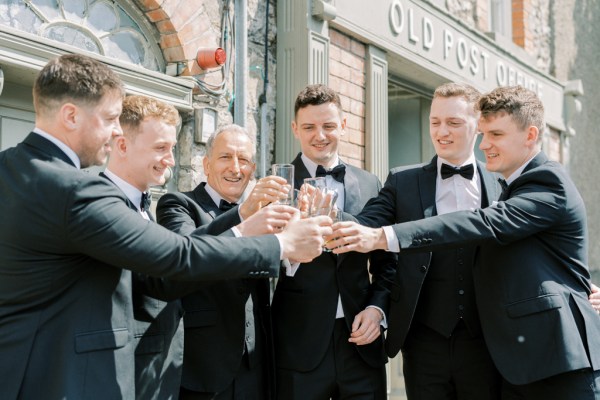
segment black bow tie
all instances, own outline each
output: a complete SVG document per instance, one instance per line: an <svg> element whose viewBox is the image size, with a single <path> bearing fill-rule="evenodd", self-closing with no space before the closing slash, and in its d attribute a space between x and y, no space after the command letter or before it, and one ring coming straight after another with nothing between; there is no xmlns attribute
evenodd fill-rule
<svg viewBox="0 0 600 400"><path fill-rule="evenodd" d="M346 169L346 167L344 164L340 164L328 171L322 165L318 165L316 171L316 177L323 177L327 175L331 175L337 182L343 183Z"/></svg>
<svg viewBox="0 0 600 400"><path fill-rule="evenodd" d="M219 209L222 211L227 211L236 206L237 206L237 203L231 203L223 199L220 200Z"/></svg>
<svg viewBox="0 0 600 400"><path fill-rule="evenodd" d="M151 194L148 192L143 192L141 197L140 206L141 211L148 211L150 210L151 200Z"/></svg>
<svg viewBox="0 0 600 400"><path fill-rule="evenodd" d="M460 174L464 178L470 180L474 177L474 168L472 164L465 165L459 168L456 168L444 163L443 163L441 167L441 173L442 179L446 179L456 174Z"/></svg>

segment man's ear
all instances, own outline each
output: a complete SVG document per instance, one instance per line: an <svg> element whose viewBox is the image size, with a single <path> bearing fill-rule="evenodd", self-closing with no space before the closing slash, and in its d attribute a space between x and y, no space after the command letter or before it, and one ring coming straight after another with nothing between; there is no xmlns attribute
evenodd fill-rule
<svg viewBox="0 0 600 400"><path fill-rule="evenodd" d="M82 117L80 108L72 103L64 103L60 108L58 112L61 124L69 130L76 130L80 126Z"/></svg>
<svg viewBox="0 0 600 400"><path fill-rule="evenodd" d="M535 126L532 125L528 127L527 132L527 144L535 145L538 141L540 132L539 133L539 129Z"/></svg>
<svg viewBox="0 0 600 400"><path fill-rule="evenodd" d="M298 127L295 120L292 120L291 124L291 128L295 138L299 139L298 133L297 131Z"/></svg>
<svg viewBox="0 0 600 400"><path fill-rule="evenodd" d="M127 139L122 135L120 135L114 138L113 139L112 145L113 151L114 151L118 152L121 156L127 153L127 145L128 147Z"/></svg>

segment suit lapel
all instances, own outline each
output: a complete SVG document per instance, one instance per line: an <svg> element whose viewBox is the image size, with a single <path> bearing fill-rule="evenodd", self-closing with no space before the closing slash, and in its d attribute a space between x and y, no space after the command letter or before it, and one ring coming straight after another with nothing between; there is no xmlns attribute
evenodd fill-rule
<svg viewBox="0 0 600 400"><path fill-rule="evenodd" d="M352 169L347 166L345 175L344 180L344 211L353 215L357 214L361 211L360 202L361 194L360 187L360 183L357 176L354 173Z"/></svg>
<svg viewBox="0 0 600 400"><path fill-rule="evenodd" d="M190 196L202 209L214 219L222 213L208 193L205 188L207 182L204 182L199 185L191 192L192 196Z"/></svg>
<svg viewBox="0 0 600 400"><path fill-rule="evenodd" d="M294 189L300 189L303 183L305 178L312 178L305 166L301 158L301 153L300 152L292 162L292 165L294 165Z"/></svg>
<svg viewBox="0 0 600 400"><path fill-rule="evenodd" d="M481 208L488 207L492 201L495 201L499 199L501 193L497 182L497 178L496 174L485 171L485 164L477 160L478 171L481 181Z"/></svg>
<svg viewBox="0 0 600 400"><path fill-rule="evenodd" d="M128 207L134 211L139 212L137 207L133 203L126 195L124 195L125 201ZM122 189L114 182L103 172L102 172L98 174L101 177L108 180L109 181L120 190ZM154 217L150 215L149 211L148 214L151 220L154 221Z"/></svg>
<svg viewBox="0 0 600 400"><path fill-rule="evenodd" d="M428 218L437 214L435 201L436 193L437 163L437 156L434 156L431 162L423 167L423 173L419 174L419 185L421 205L423 212L423 217Z"/></svg>
<svg viewBox="0 0 600 400"><path fill-rule="evenodd" d="M54 157L58 158L72 166L75 167L72 161L60 148L50 141L42 136L33 132L31 132L25 139L23 142L25 144L37 148L50 155Z"/></svg>

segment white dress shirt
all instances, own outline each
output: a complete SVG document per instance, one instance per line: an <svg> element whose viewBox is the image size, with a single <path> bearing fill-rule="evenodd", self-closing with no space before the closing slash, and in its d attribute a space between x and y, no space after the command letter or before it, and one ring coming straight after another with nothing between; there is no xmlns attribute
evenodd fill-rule
<svg viewBox="0 0 600 400"><path fill-rule="evenodd" d="M466 210L474 210L481 207L481 180L478 171L475 156L471 154L471 157L461 165L454 165L438 156L437 160L436 189L436 199L435 197L437 215L441 215L457 211ZM466 165L472 164L474 168L474 174L473 179L469 180L457 174L445 179L441 178L441 167L443 163L459 168ZM398 238L391 225L383 228L388 244L388 251L393 252L399 252L400 250Z"/></svg>

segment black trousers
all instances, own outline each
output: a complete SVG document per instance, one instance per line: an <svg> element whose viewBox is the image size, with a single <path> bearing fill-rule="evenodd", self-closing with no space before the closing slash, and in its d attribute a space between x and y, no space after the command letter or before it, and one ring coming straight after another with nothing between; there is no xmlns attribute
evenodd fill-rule
<svg viewBox="0 0 600 400"><path fill-rule="evenodd" d="M333 335L324 359L313 371L304 372L282 369L277 369L277 400L284 400L383 400L387 399L386 388L385 366L374 368L365 363L353 344L348 342L350 333L343 318L336 320Z"/></svg>
<svg viewBox="0 0 600 400"><path fill-rule="evenodd" d="M467 329L465 323L460 320L449 338L445 337L432 329L414 320L402 351L404 376L408 400L500 400L502 379L492 361L482 336L473 337Z"/></svg>
<svg viewBox="0 0 600 400"><path fill-rule="evenodd" d="M561 374L528 384L524 385L513 385L505 381L503 391L505 391L501 400L600 400L600 371L592 371L590 368Z"/></svg>
<svg viewBox="0 0 600 400"><path fill-rule="evenodd" d="M180 387L179 400L263 400L267 399L268 388L267 375L265 369L266 363L260 363L251 369L249 365L247 353L244 353L240 368L231 385L219 393L197 392Z"/></svg>

